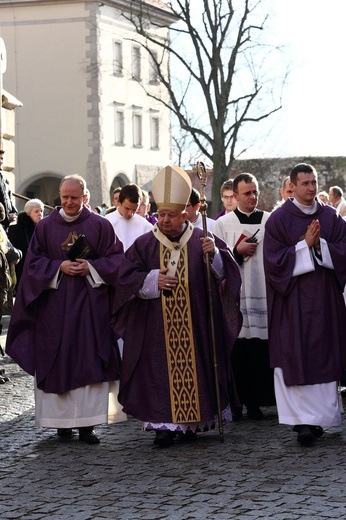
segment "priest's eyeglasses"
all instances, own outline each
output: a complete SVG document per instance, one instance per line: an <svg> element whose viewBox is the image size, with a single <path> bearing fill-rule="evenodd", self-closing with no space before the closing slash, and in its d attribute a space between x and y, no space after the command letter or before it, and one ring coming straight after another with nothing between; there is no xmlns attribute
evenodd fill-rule
<svg viewBox="0 0 346 520"><path fill-rule="evenodd" d="M259 196L260 192L258 190L254 190L252 191L248 191L243 193L239 193L238 196L248 197L252 196L256 198Z"/></svg>

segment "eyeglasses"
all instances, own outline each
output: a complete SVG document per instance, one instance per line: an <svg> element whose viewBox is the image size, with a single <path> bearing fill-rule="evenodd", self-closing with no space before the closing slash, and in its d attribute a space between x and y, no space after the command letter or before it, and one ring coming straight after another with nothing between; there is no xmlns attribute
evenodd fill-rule
<svg viewBox="0 0 346 520"><path fill-rule="evenodd" d="M238 196L242 196L247 197L254 196L256 198L259 196L260 192L256 190L252 191L248 191L243 193L239 193Z"/></svg>
<svg viewBox="0 0 346 520"><path fill-rule="evenodd" d="M225 195L221 197L223 198L221 199L232 200L234 197L234 195L227 196Z"/></svg>

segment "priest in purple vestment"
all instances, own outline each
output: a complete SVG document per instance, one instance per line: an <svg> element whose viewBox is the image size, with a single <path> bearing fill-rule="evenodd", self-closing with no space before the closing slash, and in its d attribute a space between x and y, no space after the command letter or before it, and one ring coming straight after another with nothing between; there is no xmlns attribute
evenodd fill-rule
<svg viewBox="0 0 346 520"><path fill-rule="evenodd" d="M54 209L49 216L38 223L29 247L8 332L6 349L8 354L27 372L35 377L36 426L57 428L59 437L64 439L73 437L73 428L79 428L79 439L89 444L96 444L100 441L92 428L97 424L116 421L124 416L115 396L117 391L116 382L119 378L120 367L117 342L110 324L111 313L118 269L123 255L122 243L116 239L112 225L104 218L90 211L84 204L86 197L86 182L81 176L74 175L66 177L61 181L60 190L61 207ZM80 235L84 235L93 251L92 255L85 255L80 251L76 258L68 259L69 251Z"/></svg>
<svg viewBox="0 0 346 520"><path fill-rule="evenodd" d="M158 209L158 222L150 232L138 238L125 253L119 272L113 319L116 332L125 340L120 383L119 400L125 412L142 421L144 429L155 432L155 445L170 446L177 435L184 439L194 437L196 433L214 427L218 410L214 377L214 369L209 332L209 311L206 275L205 253L210 254L211 268L211 292L213 301L218 365L218 381L223 419L231 419L230 406L232 387L230 360L231 350L241 326L242 317L239 308L239 297L241 281L239 269L227 245L221 240L211 235L204 238L203 231L187 221L186 205L191 194L191 180L181 168L168 166L157 174L152 183L152 190Z"/></svg>
<svg viewBox="0 0 346 520"><path fill-rule="evenodd" d="M324 433L323 427L338 426L341 421L338 391L338 382L345 371L346 331L346 315L343 293L346 280L346 224L333 208L323 204L317 197L317 172L311 165L303 163L295 166L290 175L295 198L290 198L279 208L274 211L267 221L264 242L264 265L266 274L269 328L269 344L271 364L274 369L275 392L280 423L292 425L298 434L298 442L309 445Z"/></svg>

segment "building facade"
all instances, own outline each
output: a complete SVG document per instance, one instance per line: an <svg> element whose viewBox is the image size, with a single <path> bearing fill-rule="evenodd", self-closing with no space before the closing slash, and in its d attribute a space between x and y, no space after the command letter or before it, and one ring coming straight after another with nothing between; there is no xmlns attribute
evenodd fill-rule
<svg viewBox="0 0 346 520"><path fill-rule="evenodd" d="M36 197L51 205L58 194L58 188L61 178L69 174L77 173L86 178L93 207L103 203L110 204L113 189L132 181L144 187L160 168L171 161L171 135L170 112L160 101L156 101L150 94L169 102L167 94L161 85L149 54L143 47L130 19L139 3L128 0L107 0L103 2L92 0L0 0L0 35L5 42L7 51L7 69L3 79L4 87L24 104L16 113L16 134L15 191L30 198ZM146 0L150 26L164 40L169 39L169 27L175 20L173 13L160 0ZM168 57L162 56L162 64L168 69ZM153 46L152 53L160 53Z"/></svg>

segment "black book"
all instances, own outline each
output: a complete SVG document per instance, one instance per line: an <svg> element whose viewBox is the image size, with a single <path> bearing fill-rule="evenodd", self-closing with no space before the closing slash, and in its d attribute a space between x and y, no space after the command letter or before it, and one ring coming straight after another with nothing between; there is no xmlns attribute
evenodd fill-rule
<svg viewBox="0 0 346 520"><path fill-rule="evenodd" d="M75 261L77 258L82 259L96 259L98 256L86 238L84 234L80 234L76 241L71 247L67 253L68 258L72 261Z"/></svg>

